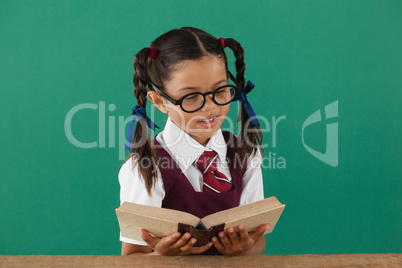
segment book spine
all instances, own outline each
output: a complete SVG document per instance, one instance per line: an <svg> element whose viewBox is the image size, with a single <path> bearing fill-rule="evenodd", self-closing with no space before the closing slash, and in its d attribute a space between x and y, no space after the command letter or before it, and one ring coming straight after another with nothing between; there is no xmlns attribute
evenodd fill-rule
<svg viewBox="0 0 402 268"><path fill-rule="evenodd" d="M222 224L210 227L208 230L200 230L193 228L193 226L186 224L179 223L178 226L178 231L182 233L183 234L187 232L191 234L192 236L193 237L197 239L195 246L202 246L206 244L210 241L212 237L217 236L219 232L224 230L224 228L225 224Z"/></svg>

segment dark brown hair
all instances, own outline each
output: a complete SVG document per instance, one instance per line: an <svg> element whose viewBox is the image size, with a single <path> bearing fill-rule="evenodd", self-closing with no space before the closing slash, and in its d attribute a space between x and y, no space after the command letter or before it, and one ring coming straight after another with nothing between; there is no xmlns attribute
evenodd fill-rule
<svg viewBox="0 0 402 268"><path fill-rule="evenodd" d="M150 90L154 90L150 84L151 81L163 90L166 83L172 79L172 75L179 63L188 60L196 60L206 56L212 55L222 59L225 64L226 71L228 71L227 57L221 44L219 39L202 30L191 27L183 27L179 29L174 29L162 35L150 44L158 49L156 57L152 59L148 59L150 52L150 48L144 48L137 53L134 62L134 67L135 73L133 78L134 88L134 96L136 97L138 107L146 107L147 99L147 85ZM151 195L151 189L156 183L158 167L157 168L158 157L151 145L148 129L144 117L136 123L131 151L126 160L132 158L133 168L137 162L138 166L139 176L143 178L148 194ZM241 123L241 127L238 140L235 142L240 161L240 168L244 168L250 155L254 155L258 149L256 146L262 144L262 133L259 126L252 128L248 114L245 112L244 105L240 105ZM236 67L236 79L242 88L246 87L244 75L245 71L244 55L244 51L239 42L232 38L225 38L225 45L232 50L236 59L235 63ZM145 167L140 160L139 157L148 159L152 164ZM146 143L142 146L134 146L146 137ZM247 138L248 142L244 142Z"/></svg>

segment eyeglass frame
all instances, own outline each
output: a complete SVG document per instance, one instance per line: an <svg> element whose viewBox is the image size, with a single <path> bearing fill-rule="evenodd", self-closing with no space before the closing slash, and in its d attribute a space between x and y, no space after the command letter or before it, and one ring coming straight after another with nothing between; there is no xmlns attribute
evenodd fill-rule
<svg viewBox="0 0 402 268"><path fill-rule="evenodd" d="M189 113L193 113L199 111L205 104L206 96L210 94L214 94L219 90L225 87L231 86L231 87L235 88L235 94L232 99L228 102L224 104L221 104L216 102L214 97L212 97L213 102L216 104L221 106L226 105L232 102L236 97L241 88L239 84L229 70L228 72L230 79L237 85L230 85L230 84L219 87L215 90L204 93L200 92L192 92L183 96L179 99L178 100L174 99L161 90L154 84L151 81L150 83L157 92L163 97L175 105L180 105L181 109L185 112ZM200 107L193 111L187 111L183 109L182 105L181 105L183 101L187 96L195 94L196 93L201 94L204 98L203 104Z"/></svg>

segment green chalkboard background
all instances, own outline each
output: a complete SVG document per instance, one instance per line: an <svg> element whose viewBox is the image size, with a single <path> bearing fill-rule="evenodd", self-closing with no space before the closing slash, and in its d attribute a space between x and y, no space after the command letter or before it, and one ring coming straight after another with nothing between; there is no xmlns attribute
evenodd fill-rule
<svg viewBox="0 0 402 268"><path fill-rule="evenodd" d="M402 58L402 1L114 1L0 1L0 89L1 111L0 254L82 254L119 255L121 245L115 209L119 206L119 190L118 173L124 158L124 141L132 108L136 103L132 93L133 60L136 53L165 31L183 26L199 27L217 36L236 38L245 49L246 75L257 87L247 96L258 114L267 119L264 137L271 163L264 163L263 176L266 197L274 195L287 206L274 232L267 236L267 254L346 253L402 253L401 144ZM322 154L326 152L326 141L332 149L329 164L312 155L307 148ZM322 120L304 128L302 140L303 123L318 110ZM155 111L156 123L163 127L166 117ZM237 105L231 105L230 118L236 119ZM79 146L70 139L71 135L86 146ZM234 60L231 54L229 67L234 71ZM273 132L273 119L278 121Z"/></svg>

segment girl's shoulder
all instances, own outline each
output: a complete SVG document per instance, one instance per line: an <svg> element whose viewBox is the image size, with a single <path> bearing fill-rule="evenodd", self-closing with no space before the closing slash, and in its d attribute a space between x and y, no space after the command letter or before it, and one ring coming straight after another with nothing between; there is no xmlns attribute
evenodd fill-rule
<svg viewBox="0 0 402 268"><path fill-rule="evenodd" d="M133 157L130 157L121 165L118 176L119 178L120 184L124 184L128 182L128 181L132 181L132 179L136 179L139 177L134 175L138 173L138 169L137 165L134 164L135 160Z"/></svg>
<svg viewBox="0 0 402 268"><path fill-rule="evenodd" d="M126 183L130 183L143 182L143 181L139 168L139 162L143 158L139 157L136 157L133 155L124 162L121 166L118 175L120 183L124 182ZM158 176L158 181L160 178L160 176ZM158 173L159 175L159 171L158 169Z"/></svg>
<svg viewBox="0 0 402 268"><path fill-rule="evenodd" d="M161 207L161 203L164 197L164 192L163 181L158 177L155 184L151 189L149 195L144 180L141 175L138 171L138 165L134 165L136 160L130 157L121 167L118 176L120 187L120 204L127 201L128 202L152 206Z"/></svg>
<svg viewBox="0 0 402 268"><path fill-rule="evenodd" d="M144 179L139 171L138 164L138 159L131 157L122 165L118 174L118 178L121 189L121 200L129 201L136 203L143 203L144 201L149 199ZM154 185L151 189L151 196L163 196L164 193L163 188L163 181L159 175L158 175Z"/></svg>

